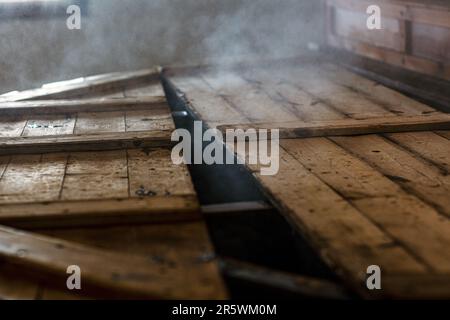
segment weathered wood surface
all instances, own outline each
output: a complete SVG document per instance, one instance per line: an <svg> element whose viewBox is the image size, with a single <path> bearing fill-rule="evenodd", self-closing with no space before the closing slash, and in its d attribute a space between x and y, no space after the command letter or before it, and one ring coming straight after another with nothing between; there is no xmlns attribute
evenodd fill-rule
<svg viewBox="0 0 450 320"><path fill-rule="evenodd" d="M97 94L102 91L114 90L128 85L158 80L160 72L160 68L153 68L130 72L118 72L81 78L44 85L40 88L18 92L13 92L0 95L0 101L18 101L31 100L56 99L73 98L93 93Z"/></svg>
<svg viewBox="0 0 450 320"><path fill-rule="evenodd" d="M65 135L33 136L29 137L28 136L0 139L0 155L19 154L50 153L66 152L91 151L114 150L128 148L143 148L166 147L173 145L170 139L172 131L166 130L164 131L148 131L134 132L106 133L102 134L92 133Z"/></svg>
<svg viewBox="0 0 450 320"><path fill-rule="evenodd" d="M0 297L35 299L41 291L41 298L46 298L47 294L59 297L72 298L71 293L66 287L67 267L71 265L79 265L82 273L82 289L78 297L93 297L169 299L218 299L225 298L227 294L219 275L216 261L203 223L197 222L188 224L109 228L103 229L78 229L55 231L40 231L52 235L52 237L18 231L4 227L0 227L0 256L3 263L3 269L13 265L15 273L9 273L10 278L0 278ZM34 282L26 277L18 277L20 270L26 275L30 273L39 280Z"/></svg>
<svg viewBox="0 0 450 320"><path fill-rule="evenodd" d="M165 96L148 96L150 97L138 98L114 98L92 99L75 100L45 100L13 102L0 102L0 115L5 115L16 116L20 114L36 114L40 115L45 114L53 114L57 113L61 114L85 112L119 111L126 111L130 109L136 110L147 109L160 109L167 110L167 102Z"/></svg>
<svg viewBox="0 0 450 320"><path fill-rule="evenodd" d="M217 127L224 133L229 129L241 129L245 131L252 128L257 130L264 129L279 129L280 138L300 138L309 137L344 136L361 135L365 134L407 132L422 131L445 130L450 130L450 115L443 114L437 115L408 116L400 117L380 118L364 119L366 120L347 119L306 123L308 122L299 121L275 123L252 123L240 125L229 125Z"/></svg>
<svg viewBox="0 0 450 320"><path fill-rule="evenodd" d="M152 222L199 219L199 207L187 168L172 164L169 149L143 149L110 151L59 153L4 156L0 157L0 223L10 225L27 227L93 225L126 222Z"/></svg>
<svg viewBox="0 0 450 320"><path fill-rule="evenodd" d="M217 91L205 90L199 92L192 84L199 79L208 82L208 76L174 74L169 78L183 93L190 107L210 126L256 128L297 128L299 123L307 127L323 123L323 135L337 135L336 130L330 130L330 124L351 124L347 129L339 128L341 134L360 134L378 132L384 135L340 136L281 140L279 173L272 176L260 175L261 164L246 164L270 199L305 236L322 257L343 279L350 286L366 297L416 298L421 297L445 298L450 296L450 291L440 281L450 275L450 257L447 253L450 242L448 171L448 155L450 151L448 131L431 132L434 120L438 118L448 120L448 116L392 90L333 65L325 64L291 65L286 68L226 71L223 81L216 77ZM261 93L260 100L271 99L260 106L269 109L262 118L257 118L259 112L243 99L233 102L228 97L245 96L240 90L241 82L226 81L237 77L246 80L248 85L254 86L253 94ZM380 295L368 290L365 284L367 266L380 265L383 274L387 275ZM408 132L415 128L407 125L409 119L431 119L420 123L422 132L388 133L388 126L379 128L382 123L393 124ZM291 113L289 120L276 117L276 104L282 115ZM242 118L234 117L234 122L228 121L235 112ZM214 105L208 101L221 101Z"/></svg>

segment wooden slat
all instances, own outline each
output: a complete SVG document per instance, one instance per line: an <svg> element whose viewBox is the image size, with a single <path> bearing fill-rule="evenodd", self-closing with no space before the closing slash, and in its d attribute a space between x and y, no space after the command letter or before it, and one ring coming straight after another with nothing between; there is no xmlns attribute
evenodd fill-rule
<svg viewBox="0 0 450 320"><path fill-rule="evenodd" d="M444 114L431 114L433 115L411 116L364 119L359 120L351 119L346 119L330 121L310 122L297 121L277 123L253 123L221 126L218 128L224 132L228 129L241 129L246 130L250 128L257 129L280 129L280 138L299 138L310 137L333 136L343 136L382 133L405 132L415 131L446 130L450 129L450 115Z"/></svg>
<svg viewBox="0 0 450 320"><path fill-rule="evenodd" d="M131 109L135 110L146 109L168 109L167 103L164 96L150 96L152 97L129 98L106 98L79 100L44 100L32 101L10 102L0 102L0 114L10 114L16 116L19 114L33 114L62 113L66 114L71 113L90 112L113 111L125 111Z"/></svg>
<svg viewBox="0 0 450 320"><path fill-rule="evenodd" d="M203 280L205 284L198 281L197 286L192 285L191 277L187 277L186 270L175 268L144 256L129 254L124 252L116 253L49 237L14 230L4 227L0 227L0 256L2 260L16 266L18 271L22 268L28 271L33 271L42 278L49 279L53 282L65 283L67 277L66 270L69 265L77 264L82 269L82 292L103 292L110 293L119 297L160 298L173 299L188 298L224 298L226 293L220 280L217 275L217 266L213 261L203 262L203 268L199 268L204 272ZM200 280L201 276L195 279Z"/></svg>
<svg viewBox="0 0 450 320"><path fill-rule="evenodd" d="M42 86L41 88L19 92L16 92L0 95L0 101L20 101L38 99L53 99L70 98L101 91L109 90L130 84L153 80L157 80L159 76L160 70L159 68L154 68L152 69L147 69L131 72L119 72L76 79L59 83L54 83Z"/></svg>
<svg viewBox="0 0 450 320"><path fill-rule="evenodd" d="M174 222L194 220L200 219L198 202L193 194L184 196L160 196L132 199L119 199L80 201L36 202L32 204L3 204L0 208L0 224L15 227L29 229L56 227L97 226L128 224Z"/></svg>
<svg viewBox="0 0 450 320"><path fill-rule="evenodd" d="M340 300L350 298L345 289L330 281L322 279L310 277L274 270L261 266L229 258L224 258L220 261L223 268L223 272L229 277L256 284L257 285L267 286L278 289L284 290L295 293L308 298L336 299Z"/></svg>
<svg viewBox="0 0 450 320"><path fill-rule="evenodd" d="M39 232L50 236L75 242L105 250L142 256L160 266L170 268L170 273L184 277L179 283L179 287L173 289L178 291L177 295L187 298L217 299L226 297L227 294L218 271L214 250L210 242L205 222L200 221L185 223L176 223L152 225L121 226L102 228L82 228L63 230L40 230ZM190 297L191 292L195 293Z"/></svg>
<svg viewBox="0 0 450 320"><path fill-rule="evenodd" d="M127 148L142 148L171 146L172 142L170 141L171 131L168 130L164 131L123 132L119 133L85 134L80 134L42 137L38 136L28 137L19 137L0 139L0 155L12 154L49 153L62 152L85 151L113 150Z"/></svg>

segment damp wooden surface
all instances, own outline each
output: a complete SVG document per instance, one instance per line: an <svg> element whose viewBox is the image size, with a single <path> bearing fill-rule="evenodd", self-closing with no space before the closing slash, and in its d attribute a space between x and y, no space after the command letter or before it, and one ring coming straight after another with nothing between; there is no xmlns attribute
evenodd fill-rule
<svg viewBox="0 0 450 320"><path fill-rule="evenodd" d="M450 275L450 256L447 249L450 243L448 160L450 153L449 132L433 126L433 118L447 119L448 115L438 112L433 108L327 62L254 69L198 70L194 73L168 70L169 79L196 114L211 127L234 128L299 128L298 123L308 127L320 124L324 130L320 137L295 139L282 139L280 147L280 169L275 176L260 175L261 164L246 164L272 202L307 239L330 267L352 288L364 297L416 298L420 297L449 298L450 291L441 281ZM366 268L374 264L379 265L388 278L381 294L368 291L365 285ZM389 133L390 129L379 125L384 121L402 126L405 132ZM424 119L422 128L408 127L408 119ZM340 132L331 130L334 124L354 124ZM264 111L254 108L253 98L256 94ZM251 90L242 92L240 88L250 86ZM229 145L230 150L237 150Z"/></svg>

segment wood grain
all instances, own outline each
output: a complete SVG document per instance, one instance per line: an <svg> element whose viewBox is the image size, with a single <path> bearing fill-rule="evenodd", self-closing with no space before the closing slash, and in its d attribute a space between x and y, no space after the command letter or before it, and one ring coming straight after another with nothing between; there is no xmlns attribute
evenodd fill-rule
<svg viewBox="0 0 450 320"><path fill-rule="evenodd" d="M446 130L450 129L450 115L444 114L432 114L434 115L411 116L364 119L359 120L353 119L347 119L328 121L313 122L293 121L289 122L255 123L219 126L218 128L223 132L229 129L240 129L245 130L252 128L257 130L262 129L280 129L280 138L297 138L312 137L335 136L343 136L382 133L442 130Z"/></svg>
<svg viewBox="0 0 450 320"><path fill-rule="evenodd" d="M0 139L0 155L13 154L50 153L63 152L86 151L113 150L128 148L142 148L170 146L174 143L170 142L171 130L158 131L153 131L128 132L91 134L80 134L53 136L48 136L16 137L12 138Z"/></svg>

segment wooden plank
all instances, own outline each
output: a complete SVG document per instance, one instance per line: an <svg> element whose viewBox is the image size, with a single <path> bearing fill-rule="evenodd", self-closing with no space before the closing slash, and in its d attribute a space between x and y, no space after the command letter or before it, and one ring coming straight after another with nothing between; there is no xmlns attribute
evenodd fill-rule
<svg viewBox="0 0 450 320"><path fill-rule="evenodd" d="M261 201L242 201L238 202L204 205L201 208L202 213L205 215L214 215L236 213L261 211L265 211L273 209L271 205L265 202Z"/></svg>
<svg viewBox="0 0 450 320"><path fill-rule="evenodd" d="M159 196L140 198L79 201L35 202L31 204L3 204L0 208L0 224L20 228L31 229L44 228L92 226L151 223L163 223L196 220L200 220L199 207L195 194L187 196Z"/></svg>
<svg viewBox="0 0 450 320"><path fill-rule="evenodd" d="M417 257L434 272L446 273L450 272L450 251L446 249L450 244L450 220L444 218L431 207L404 191L400 187L364 162L357 158L327 139L318 138L310 139L291 139L282 141L281 146L310 171L347 199L361 212Z"/></svg>
<svg viewBox="0 0 450 320"><path fill-rule="evenodd" d="M220 261L224 273L229 277L243 281L250 282L262 286L266 286L295 293L301 296L309 298L336 299L340 300L345 299L351 299L345 289L330 281L317 278L310 277L269 269L265 267L248 263L230 258L222 258Z"/></svg>
<svg viewBox="0 0 450 320"><path fill-rule="evenodd" d="M427 162L420 158L415 157L399 146L378 136L372 135L352 137L335 137L331 139L345 149L359 157L371 165L397 183L410 193L416 196L425 202L431 205L441 213L450 218L450 183L449 176L444 174L435 166Z"/></svg>
<svg viewBox="0 0 450 320"><path fill-rule="evenodd" d="M63 152L86 151L113 150L128 148L143 148L171 146L172 142L170 141L171 131L148 131L143 132L129 132L113 133L91 134L81 134L41 137L20 137L0 139L0 155L13 154L48 153Z"/></svg>
<svg viewBox="0 0 450 320"><path fill-rule="evenodd" d="M119 72L76 79L42 86L41 88L0 95L0 101L20 101L38 99L52 99L71 98L95 92L104 91L113 89L134 83L138 83L146 81L155 80L159 79L160 68L154 68L150 69L146 69L130 72Z"/></svg>
<svg viewBox="0 0 450 320"><path fill-rule="evenodd" d="M152 96L148 97L128 98L104 98L80 100L43 100L31 101L9 102L0 102L0 114L10 114L16 116L19 114L48 114L61 113L65 114L72 113L91 112L114 111L125 111L130 109L135 110L147 109L158 110L169 110L165 96Z"/></svg>
<svg viewBox="0 0 450 320"><path fill-rule="evenodd" d="M101 228L82 228L62 230L42 230L38 232L54 237L105 250L140 256L158 265L170 269L169 273L175 274L176 278L183 277L179 282L178 288L174 287L178 296L189 298L192 292L192 298L214 299L225 298L227 294L218 271L217 260L210 242L207 229L203 221L185 223L176 223L152 225L120 226Z"/></svg>
<svg viewBox="0 0 450 320"><path fill-rule="evenodd" d="M203 277L195 277L197 281L201 279L205 282L198 281L196 286L192 285L191 279L194 278L180 268L174 268L155 259L150 259L146 256L141 256L124 252L116 253L49 237L19 231L1 226L0 231L0 258L20 269L32 270L41 277L57 283L65 283L67 275L66 270L69 265L77 264L82 269L82 292L104 292L120 297L180 299L185 298L224 298L227 294L217 274L217 265L212 261L202 262L203 268L198 267L204 273Z"/></svg>
<svg viewBox="0 0 450 320"><path fill-rule="evenodd" d="M280 129L280 138L299 138L329 136L343 136L382 133L404 132L417 131L444 130L450 129L450 115L446 114L432 114L430 115L379 118L363 119L359 120L353 119L346 119L329 121L311 122L295 121L279 123L254 123L218 126L218 128L224 132L229 129L239 129L246 130L250 128L257 129Z"/></svg>

